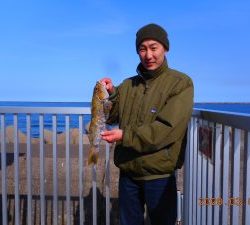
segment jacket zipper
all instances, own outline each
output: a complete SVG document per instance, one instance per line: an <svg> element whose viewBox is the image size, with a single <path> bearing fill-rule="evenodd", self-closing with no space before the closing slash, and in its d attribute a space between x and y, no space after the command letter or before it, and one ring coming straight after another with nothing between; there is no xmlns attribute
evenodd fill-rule
<svg viewBox="0 0 250 225"><path fill-rule="evenodd" d="M147 92L149 88L149 86L147 82L141 74L139 73L138 75L140 76L143 81L143 82L145 86L145 88L143 94L145 95Z"/></svg>

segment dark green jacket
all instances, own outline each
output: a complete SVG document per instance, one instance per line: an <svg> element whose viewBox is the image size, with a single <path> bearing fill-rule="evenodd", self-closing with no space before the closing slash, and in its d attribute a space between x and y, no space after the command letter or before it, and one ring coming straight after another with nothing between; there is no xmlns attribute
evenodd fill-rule
<svg viewBox="0 0 250 225"><path fill-rule="evenodd" d="M109 120L109 123L119 123L119 128L123 130L123 140L116 143L114 158L115 165L119 167L122 172L136 179L149 180L168 176L178 167L177 162L180 157L180 150L185 147L183 140L192 111L193 101L193 84L191 79L186 75L177 71L169 69L165 61L162 66L156 70L152 72L143 71L143 67L139 64L138 69L138 75L127 79L117 87L115 93L110 98L113 104Z"/></svg>

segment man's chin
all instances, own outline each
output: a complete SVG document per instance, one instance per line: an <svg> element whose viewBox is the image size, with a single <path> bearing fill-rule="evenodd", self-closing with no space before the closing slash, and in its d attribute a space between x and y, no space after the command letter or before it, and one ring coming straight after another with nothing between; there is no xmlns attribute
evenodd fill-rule
<svg viewBox="0 0 250 225"><path fill-rule="evenodd" d="M150 65L152 66L146 66L146 69L150 71L157 69L156 68L156 66L154 65Z"/></svg>

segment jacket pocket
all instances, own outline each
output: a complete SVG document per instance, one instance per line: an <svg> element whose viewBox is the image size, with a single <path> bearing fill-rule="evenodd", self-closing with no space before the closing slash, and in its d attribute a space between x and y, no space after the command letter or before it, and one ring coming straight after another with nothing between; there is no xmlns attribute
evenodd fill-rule
<svg viewBox="0 0 250 225"><path fill-rule="evenodd" d="M171 157L170 159L169 150L167 149L163 149L155 153L143 156L142 158L138 158L137 160L140 165L141 163L141 170L145 172L143 173L154 174L165 174L172 173L172 172L174 169L174 162L173 164Z"/></svg>
<svg viewBox="0 0 250 225"><path fill-rule="evenodd" d="M116 164L121 170L121 171L131 175L132 176L137 177L155 175L171 174L174 170L175 169L174 164L171 159L167 149L163 149L159 151L151 154L143 155L126 162L122 163L116 163Z"/></svg>

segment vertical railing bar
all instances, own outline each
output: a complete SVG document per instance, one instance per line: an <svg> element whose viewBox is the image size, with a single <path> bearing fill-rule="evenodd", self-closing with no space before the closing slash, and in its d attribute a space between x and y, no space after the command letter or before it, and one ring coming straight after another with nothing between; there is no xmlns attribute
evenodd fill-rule
<svg viewBox="0 0 250 225"><path fill-rule="evenodd" d="M52 129L53 135L52 133L53 139L53 176L53 224L57 225L58 223L58 191L57 174L57 117L56 115L52 115Z"/></svg>
<svg viewBox="0 0 250 225"><path fill-rule="evenodd" d="M247 144L246 149L247 153L246 158L247 156L246 165L246 185L245 189L246 195L246 203L244 207L245 213L245 225L250 224L250 132L247 132Z"/></svg>
<svg viewBox="0 0 250 225"><path fill-rule="evenodd" d="M197 188L196 186L197 194L197 200L201 198L202 196L201 197L202 192L200 191L202 191L202 187L201 180L202 179L201 174L202 170L201 172L202 160L202 156L200 152L198 150L197 153ZM200 225L201 223L201 206L197 204L196 203L196 225ZM196 137L196 144L198 140L197 139L197 134ZM198 148L198 145L196 145L196 148ZM200 120L199 122L201 122ZM197 203L197 201L195 202ZM197 122L198 124L198 121Z"/></svg>
<svg viewBox="0 0 250 225"><path fill-rule="evenodd" d="M184 217L183 219L184 211L184 206L183 202L184 198L183 193L181 193L181 224L184 224Z"/></svg>
<svg viewBox="0 0 250 225"><path fill-rule="evenodd" d="M177 218L176 223L179 224L181 223L181 218L182 220L181 213L182 213L181 210L181 191L177 190Z"/></svg>
<svg viewBox="0 0 250 225"><path fill-rule="evenodd" d="M184 167L185 165L184 174L185 172L184 183L184 209L185 207L184 214L184 223L188 225L191 225L192 223L191 210L192 210L189 203L191 202L192 185L192 181L191 162L193 150L193 138L194 122L194 118L191 118L190 123L189 121L188 136L188 143L185 156L185 162Z"/></svg>
<svg viewBox="0 0 250 225"><path fill-rule="evenodd" d="M29 114L26 115L27 125L27 183L28 201L28 225L32 225L32 163L31 146L31 115Z"/></svg>
<svg viewBox="0 0 250 225"><path fill-rule="evenodd" d="M226 126L224 128L224 147L223 152L224 150L223 159L223 172L222 183L223 181L222 188L222 225L227 225L228 223L228 206L226 203L226 199L228 199L229 195L228 197L229 189L228 191L229 173L229 140L230 142L229 133L229 128L230 127Z"/></svg>
<svg viewBox="0 0 250 225"><path fill-rule="evenodd" d="M207 174L207 170L208 162L207 158L203 153L202 158L202 173L201 179L202 193L202 199L206 199L207 197L207 178L208 180ZM201 207L201 224L206 224L206 222L207 214L206 216L207 210L207 206L205 203L205 205ZM206 127L208 126L207 121L202 120L202 125L206 126Z"/></svg>
<svg viewBox="0 0 250 225"><path fill-rule="evenodd" d="M190 166L190 153L192 148L191 145L191 139L193 138L192 134L193 126L193 118L191 118L188 125L187 143L186 152L185 150L185 155L184 174L184 207L184 223L185 225L189 225L189 201L190 203L191 199L189 199L190 188L190 184L191 182L189 178L189 174L191 173Z"/></svg>
<svg viewBox="0 0 250 225"><path fill-rule="evenodd" d="M45 181L44 162L44 116L45 115L41 114L39 116L39 152L40 170L40 208L40 213L41 225L44 225L45 223Z"/></svg>
<svg viewBox="0 0 250 225"><path fill-rule="evenodd" d="M92 199L93 217L93 225L97 225L97 176L96 165L95 163L92 167L92 189L93 187L92 192L93 197Z"/></svg>
<svg viewBox="0 0 250 225"><path fill-rule="evenodd" d="M213 190L212 185L208 185L213 183L213 167L212 158L211 158L207 160L208 172L207 189L207 195L208 199L212 199L213 195ZM207 209L207 225L212 224L212 207L208 206ZM209 123L209 128L214 127L214 123ZM210 147L212 148L212 142ZM212 149L211 150L212 152Z"/></svg>
<svg viewBox="0 0 250 225"><path fill-rule="evenodd" d="M213 197L216 198L220 197L220 180L221 164L220 160L221 148L221 134L222 128L221 124L216 124L216 134L215 153L215 161L214 174L215 172L214 181L214 193ZM220 206L216 205L213 206L214 214L213 212L214 218L213 218L214 220L213 225L219 225L220 217L219 212Z"/></svg>
<svg viewBox="0 0 250 225"><path fill-rule="evenodd" d="M71 215L70 198L71 192L70 188L71 184L70 173L71 175L70 155L70 125L69 127L70 120L69 115L66 115L66 201L67 207L66 205L67 211L67 225L70 225L71 223L70 218L71 220Z"/></svg>
<svg viewBox="0 0 250 225"><path fill-rule="evenodd" d="M5 115L3 114L1 114L1 169L2 175L1 173L2 179L2 217L2 223L3 225L7 225L7 188L6 169L6 139L5 141L6 136L5 131ZM0 222L1 224L1 220Z"/></svg>
<svg viewBox="0 0 250 225"><path fill-rule="evenodd" d="M83 179L83 115L79 115L79 193L80 211L80 225L83 225L85 220L84 215L85 217L84 208L84 201L83 184L84 180Z"/></svg>
<svg viewBox="0 0 250 225"><path fill-rule="evenodd" d="M106 204L106 225L110 225L110 146L107 142L105 145L106 149L106 153L105 170L105 184Z"/></svg>
<svg viewBox="0 0 250 225"><path fill-rule="evenodd" d="M189 220L189 224L193 224L192 218L193 212L194 214L193 210L192 205L193 207L194 203L192 200L193 194L193 180L194 178L192 170L191 170L189 172L189 178L188 176L189 182L189 191L188 195L189 203L188 216ZM191 139L191 143L190 147L191 147L190 151L189 166L190 170L192 168L193 162L194 148L194 141L195 137L194 136L194 132L196 125L196 118L193 118L192 121Z"/></svg>
<svg viewBox="0 0 250 225"><path fill-rule="evenodd" d="M20 220L19 205L20 201L19 190L19 148L18 131L18 115L16 114L14 114L14 161L15 173L14 177L15 185L15 225L19 225Z"/></svg>
<svg viewBox="0 0 250 225"><path fill-rule="evenodd" d="M239 129L235 129L234 136L234 144L233 163L233 189L231 199L234 200L235 200L240 197L240 193L239 189L240 183L240 154L241 130ZM238 224L239 220L239 206L237 205L232 204L232 224Z"/></svg>
<svg viewBox="0 0 250 225"><path fill-rule="evenodd" d="M193 141L193 158L191 166L191 171L193 171L192 178L192 192L193 196L192 203L192 214L189 216L192 216L192 224L196 224L197 223L196 219L197 211L197 201L198 203L197 194L197 163L198 145L198 120L196 117L194 120Z"/></svg>

